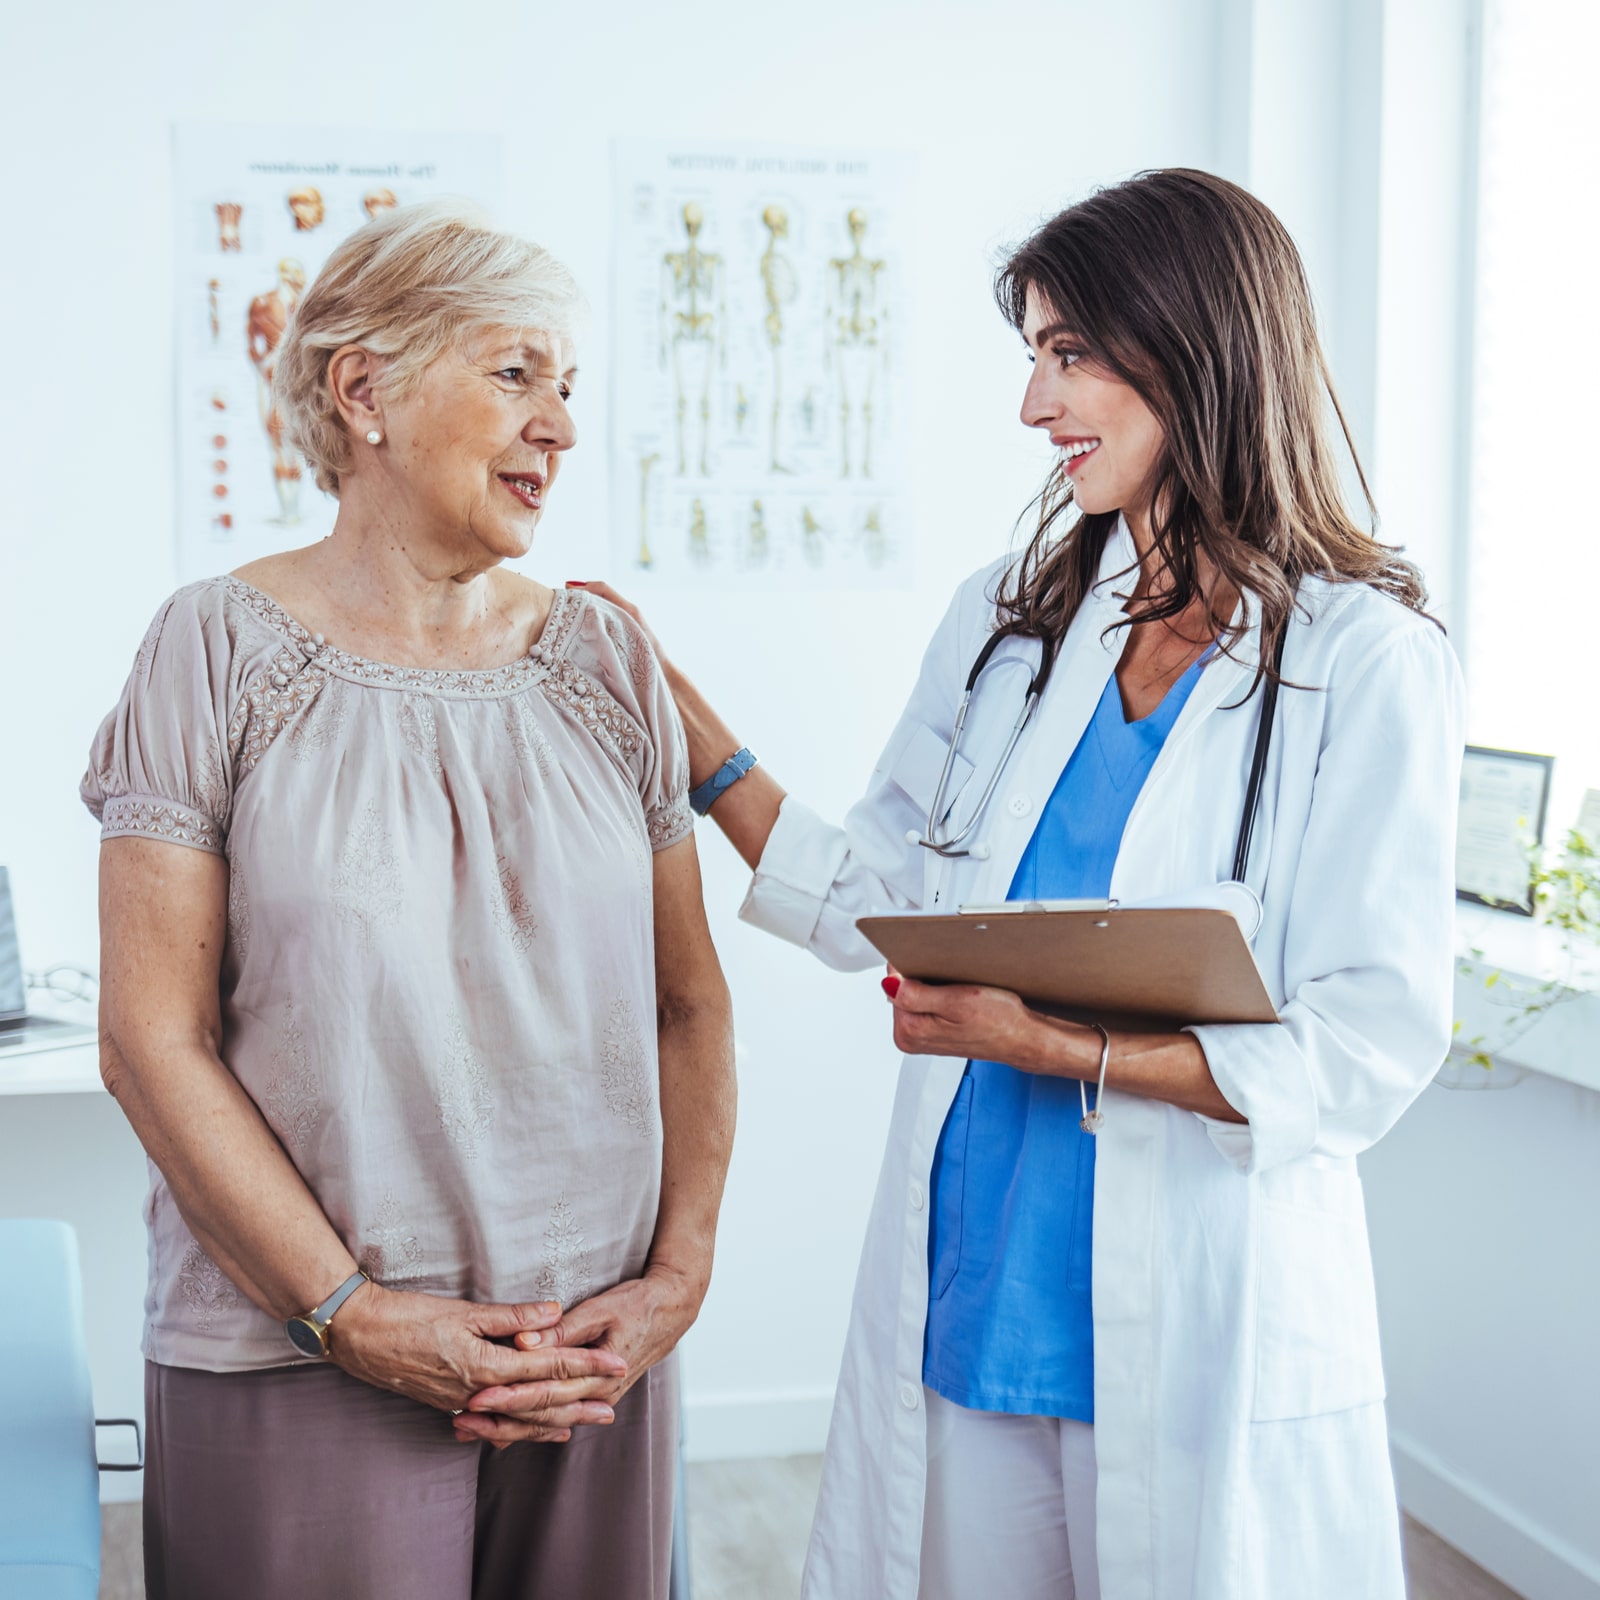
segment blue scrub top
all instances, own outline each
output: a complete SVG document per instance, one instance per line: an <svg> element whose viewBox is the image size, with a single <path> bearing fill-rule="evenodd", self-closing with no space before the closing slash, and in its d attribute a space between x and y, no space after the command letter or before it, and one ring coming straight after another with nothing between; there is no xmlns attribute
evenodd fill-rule
<svg viewBox="0 0 1600 1600"><path fill-rule="evenodd" d="M991 1061L970 1061L941 1133L931 1172L930 1301L925 1340L924 1383L947 1399L976 1410L1093 1420L1093 1335L1090 1293L1095 1139L1082 1131L1079 1081L1034 1075ZM1008 899L1105 898L1130 812L1210 653L1175 682L1155 712L1127 723L1115 674L1109 679L1091 722L1058 781L1014 876Z"/></svg>

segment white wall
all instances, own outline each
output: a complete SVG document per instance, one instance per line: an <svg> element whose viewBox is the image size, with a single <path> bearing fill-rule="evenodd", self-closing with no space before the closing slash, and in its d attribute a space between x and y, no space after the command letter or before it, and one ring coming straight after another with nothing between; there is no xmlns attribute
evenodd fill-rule
<svg viewBox="0 0 1600 1600"><path fill-rule="evenodd" d="M1503 1092L1429 1089L1389 1136L1362 1160L1381 1313L1397 1481L1406 1507L1530 1600L1596 1600L1600 1595L1600 1447L1600 1380L1595 1367L1600 1300L1600 1093L1535 1074Z"/></svg>
<svg viewBox="0 0 1600 1600"><path fill-rule="evenodd" d="M567 257L595 304L575 452L529 568L552 583L604 569L608 138L637 133L884 145L917 152L921 228L913 338L918 581L900 595L775 596L734 609L719 597L684 594L654 604L651 619L781 778L823 811L840 812L863 780L909 686L923 642L957 579L1001 549L1045 469L1045 448L1015 422L1026 366L988 295L994 251L1089 186L1152 164L1214 165L1217 126L1211 6L1160 0L1106 6L1031 0L1007 7L822 0L797 13L711 0L690 12L650 5L531 7L474 0L438 8L410 0L359 10L288 0L266 10L169 3L130 8L102 0L88 8L33 7L15 17L0 73L0 136L10 217L32 219L31 247L0 252L0 483L0 860L11 864L29 963L95 962L95 833L74 799L89 735L116 695L146 621L173 584L169 126L180 119L498 130L508 142L506 219ZM715 1287L686 1351L692 1446L700 1455L815 1447L820 1440L895 1071L874 981L841 978L734 922L743 876L710 830L702 839L715 932L737 999L744 1097ZM112 1319L93 1340L101 1413L137 1411L137 1156L108 1104L0 1101L0 1214L70 1209L85 1229L91 1315Z"/></svg>

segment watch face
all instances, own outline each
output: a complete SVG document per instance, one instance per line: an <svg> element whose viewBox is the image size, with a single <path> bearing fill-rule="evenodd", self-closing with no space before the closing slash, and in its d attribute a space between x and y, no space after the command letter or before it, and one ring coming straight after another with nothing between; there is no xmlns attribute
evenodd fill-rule
<svg viewBox="0 0 1600 1600"><path fill-rule="evenodd" d="M301 1354L321 1360L325 1353L321 1339L313 1325L300 1316L287 1321L286 1330L290 1341Z"/></svg>

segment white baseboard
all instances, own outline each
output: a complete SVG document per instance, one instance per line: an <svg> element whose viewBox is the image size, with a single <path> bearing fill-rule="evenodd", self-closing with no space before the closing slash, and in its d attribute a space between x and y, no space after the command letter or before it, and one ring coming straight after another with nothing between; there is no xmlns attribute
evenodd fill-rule
<svg viewBox="0 0 1600 1600"><path fill-rule="evenodd" d="M1527 1600L1600 1600L1600 1562L1543 1529L1489 1491L1454 1472L1434 1454L1401 1433L1391 1432L1391 1446L1400 1503L1407 1512Z"/></svg>
<svg viewBox="0 0 1600 1600"><path fill-rule="evenodd" d="M743 1459L820 1453L824 1445L833 1403L832 1387L822 1389L780 1392L769 1391L688 1399L685 1403L685 1451L688 1461Z"/></svg>

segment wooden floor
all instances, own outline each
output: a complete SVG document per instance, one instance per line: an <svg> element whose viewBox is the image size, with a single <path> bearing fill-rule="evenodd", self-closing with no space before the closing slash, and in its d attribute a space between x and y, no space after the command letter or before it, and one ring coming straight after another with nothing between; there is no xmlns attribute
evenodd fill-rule
<svg viewBox="0 0 1600 1600"><path fill-rule="evenodd" d="M820 1456L702 1464L689 1468L690 1554L693 1600L796 1600L804 1552L820 1471ZM1405 1528L1410 1600L1520 1600L1428 1530L1407 1518ZM138 1505L105 1506L101 1600L143 1600Z"/></svg>

